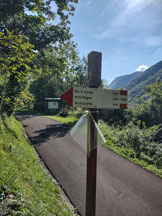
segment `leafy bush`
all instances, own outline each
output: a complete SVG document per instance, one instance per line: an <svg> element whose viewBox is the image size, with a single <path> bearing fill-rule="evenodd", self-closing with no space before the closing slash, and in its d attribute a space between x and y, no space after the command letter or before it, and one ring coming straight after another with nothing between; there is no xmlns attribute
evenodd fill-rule
<svg viewBox="0 0 162 216"><path fill-rule="evenodd" d="M162 162L162 156L161 151L162 147L160 143L154 141L156 136L156 134L159 128L159 126L155 126L148 128L145 127L143 123L142 127L144 128L141 128L141 125L140 120L137 124L137 125L132 124L134 123L129 123L125 128L125 130L120 131L117 136L118 136L118 141L122 147L123 146L126 147L131 148L135 151L137 159L138 158L147 161L150 165L150 163L153 164L153 162L160 167L162 166L161 160Z"/></svg>
<svg viewBox="0 0 162 216"><path fill-rule="evenodd" d="M135 120L136 121L140 120L145 122L146 124L146 126L150 127L150 126L162 124L162 83L159 78L154 84L147 86L146 87L146 94L141 97L136 97L136 99L134 103L133 115Z"/></svg>
<svg viewBox="0 0 162 216"><path fill-rule="evenodd" d="M144 122L138 121L135 126L134 122L129 122L129 124L125 126L117 125L119 126L110 126L105 123L101 120L99 122L99 126L104 136L107 141L105 145L112 149L112 150L115 148L119 154L123 154L129 158L136 158L144 161L148 163L146 164L155 164L158 168L162 168L162 143L157 142L157 141L156 137L159 130L160 126L155 126L148 128L147 129Z"/></svg>
<svg viewBox="0 0 162 216"><path fill-rule="evenodd" d="M125 110L109 109L101 109L99 114L100 119L101 119L106 122L110 125L116 125L114 126L121 125L126 125L131 119L133 114L131 109Z"/></svg>

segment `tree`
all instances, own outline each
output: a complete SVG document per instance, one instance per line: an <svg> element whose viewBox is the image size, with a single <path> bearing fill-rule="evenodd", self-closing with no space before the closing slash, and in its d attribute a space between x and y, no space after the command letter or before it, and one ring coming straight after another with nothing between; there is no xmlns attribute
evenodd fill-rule
<svg viewBox="0 0 162 216"><path fill-rule="evenodd" d="M63 46L60 45L56 47L50 48L45 50L43 58L40 54L39 58L39 62L38 67L42 64L42 73L40 77L31 84L30 90L35 96L35 110L41 112L45 111L45 98L53 97L60 97L61 94L70 88L75 85L87 86L88 84L87 73L87 60L84 56L84 58L80 60L75 50L75 44L68 43ZM57 48L57 54L55 51ZM66 45L66 50L65 48Z"/></svg>
<svg viewBox="0 0 162 216"><path fill-rule="evenodd" d="M35 49L39 50L39 51L47 47L50 43L62 42L70 39L72 36L70 33L70 29L68 25L70 23L68 19L69 15L73 15L74 7L72 3L77 3L77 0L29 0L0 0L0 29L2 33L6 28L10 31L14 31L14 34L22 34L26 36L31 44L33 44ZM52 5L54 5L56 9L55 11L52 11ZM56 19L60 21L54 24L53 23Z"/></svg>
<svg viewBox="0 0 162 216"><path fill-rule="evenodd" d="M53 75L55 82L57 79L57 84L65 81L66 80L68 87L70 75L73 71L71 66L76 60L75 44L71 40L72 35L70 34L69 21L69 16L73 14L74 8L73 3L77 3L77 0L22 0L2 0L0 3L0 29L2 38L0 47L3 52L1 52L1 62L3 66L1 68L1 74L3 77L3 84L1 84L1 91L3 96L1 98L1 111L8 111L9 116L15 108L18 101L20 102L20 92L25 99L24 93L28 91L27 84L32 81L33 76L32 69L36 70L36 65L42 73L41 78L43 79ZM52 4L55 5L56 10L52 12ZM7 44L4 44L3 41L7 41ZM47 61L47 56L51 58ZM36 82L36 78L35 76L34 82ZM52 57L55 57L53 61Z"/></svg>
<svg viewBox="0 0 162 216"><path fill-rule="evenodd" d="M162 83L159 78L156 82L150 85L146 86L146 94L142 97L140 97L136 99L135 108L133 112L136 121L141 120L141 121L146 123L147 126L151 126L155 125L162 124Z"/></svg>
<svg viewBox="0 0 162 216"><path fill-rule="evenodd" d="M5 33L0 32L0 54L1 52L0 61L0 66L1 64L0 73L1 77L3 77L4 81L2 86L1 84L1 92L0 111L5 113L10 116L11 115L18 104L23 102L24 101L19 98L23 98L27 96L28 88L28 83L32 78L34 73L34 77L39 72L36 67L32 62L36 54L33 51L33 45L32 45L27 41L25 39L22 35L15 35L7 30L6 29Z"/></svg>
<svg viewBox="0 0 162 216"><path fill-rule="evenodd" d="M74 73L75 75L72 82L73 87L75 85L79 86L83 86L87 87L88 85L88 61L86 57L84 56L81 60L80 58L74 68Z"/></svg>
<svg viewBox="0 0 162 216"><path fill-rule="evenodd" d="M153 84L146 87L147 95L148 95L150 99L149 99L151 102L150 106L150 110L151 120L153 124L162 124L162 81L159 80L161 79L157 79L157 81Z"/></svg>

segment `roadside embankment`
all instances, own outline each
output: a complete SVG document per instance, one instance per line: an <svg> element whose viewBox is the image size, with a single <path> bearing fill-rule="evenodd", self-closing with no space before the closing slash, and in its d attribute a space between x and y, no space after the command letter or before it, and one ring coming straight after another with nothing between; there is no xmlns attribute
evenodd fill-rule
<svg viewBox="0 0 162 216"><path fill-rule="evenodd" d="M45 171L41 165L38 157L33 147L27 139L26 139L24 130L20 123L13 117L9 118L5 117L0 117L0 215L31 215L51 216L55 215L62 216L64 215L69 216L74 215L74 214L66 203L62 200L60 187L58 185L49 174Z"/></svg>

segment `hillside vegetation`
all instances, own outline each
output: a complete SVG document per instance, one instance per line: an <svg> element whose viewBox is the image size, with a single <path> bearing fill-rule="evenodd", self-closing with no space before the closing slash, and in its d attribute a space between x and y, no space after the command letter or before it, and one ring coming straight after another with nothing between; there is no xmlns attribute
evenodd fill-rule
<svg viewBox="0 0 162 216"><path fill-rule="evenodd" d="M43 216L55 216L53 215L62 216L64 215L69 216L74 215L73 213L61 198L60 189L56 182L53 179L42 167L39 160L37 155L34 149L24 136L24 131L20 123L16 121L13 117L7 118L9 117L1 118L0 116L0 215L15 215L19 216L24 215L29 216L34 216L38 215Z"/></svg>
<svg viewBox="0 0 162 216"><path fill-rule="evenodd" d="M127 89L129 92L129 96L131 100L135 98L138 95L143 95L145 92L145 86L155 83L157 79L158 79L162 80L162 61L159 62L149 68L145 71L143 72L138 76L126 85L123 88Z"/></svg>
<svg viewBox="0 0 162 216"><path fill-rule="evenodd" d="M107 142L105 144L106 147L112 150L118 154L139 165L147 170L152 172L161 177L162 179L162 156L161 152L162 146L159 142L155 142L155 140L156 134L159 128L155 126L150 128L141 128L141 124L140 120L137 125L136 125L131 122L129 124L121 126L111 126L107 124L106 125L103 121L99 121L99 126Z"/></svg>

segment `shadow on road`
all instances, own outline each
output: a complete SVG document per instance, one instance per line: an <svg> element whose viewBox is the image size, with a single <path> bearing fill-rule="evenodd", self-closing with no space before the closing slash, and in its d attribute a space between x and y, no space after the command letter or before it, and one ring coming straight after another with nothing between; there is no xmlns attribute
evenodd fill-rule
<svg viewBox="0 0 162 216"><path fill-rule="evenodd" d="M16 112L15 114L15 118L20 121L22 121L33 117L33 115L28 113L22 112Z"/></svg>
<svg viewBox="0 0 162 216"><path fill-rule="evenodd" d="M69 132L70 128L63 124L53 124L49 125L46 125L48 126L44 129L36 131L33 132L37 134L38 134L38 135L31 138L32 143L35 144L39 144L48 140L52 137L53 138L63 137Z"/></svg>

